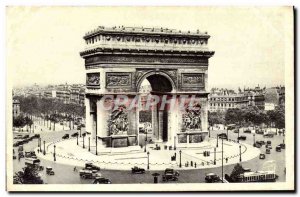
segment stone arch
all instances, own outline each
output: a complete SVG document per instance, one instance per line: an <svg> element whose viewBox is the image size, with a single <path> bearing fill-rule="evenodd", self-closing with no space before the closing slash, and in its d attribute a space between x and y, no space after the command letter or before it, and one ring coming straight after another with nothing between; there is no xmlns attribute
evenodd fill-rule
<svg viewBox="0 0 300 197"><path fill-rule="evenodd" d="M172 89L171 91L165 91L168 92L176 92L177 90L176 82L174 82L174 81L166 72L162 71L149 71L144 74L137 80L136 84L136 88L137 92L138 92L143 81L148 78L155 75L158 75L158 77L162 77L166 79L170 84ZM151 85L152 87L152 84Z"/></svg>

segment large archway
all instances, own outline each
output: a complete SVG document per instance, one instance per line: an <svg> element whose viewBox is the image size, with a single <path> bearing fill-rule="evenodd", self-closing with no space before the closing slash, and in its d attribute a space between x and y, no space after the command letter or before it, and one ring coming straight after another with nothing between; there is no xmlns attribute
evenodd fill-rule
<svg viewBox="0 0 300 197"><path fill-rule="evenodd" d="M150 141L157 142L167 142L170 134L169 128L170 118L171 109L165 107L160 109L160 103L150 108L145 107L150 105L147 104L154 95L160 98L165 95L169 93L174 92L175 85L171 78L168 77L168 75L162 72L161 73L153 72L149 72L144 76L138 85L139 97L139 101L142 106L138 111L138 123L140 139L139 144L142 145Z"/></svg>

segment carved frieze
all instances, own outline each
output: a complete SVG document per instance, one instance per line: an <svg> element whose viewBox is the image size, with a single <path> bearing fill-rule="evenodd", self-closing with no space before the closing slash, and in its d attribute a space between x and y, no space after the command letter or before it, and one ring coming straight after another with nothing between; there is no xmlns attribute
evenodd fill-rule
<svg viewBox="0 0 300 197"><path fill-rule="evenodd" d="M181 76L181 81L182 87L204 87L205 83L204 85L204 73L182 73Z"/></svg>
<svg viewBox="0 0 300 197"><path fill-rule="evenodd" d="M106 87L111 88L118 88L127 87L131 87L132 81L132 74L127 72L107 72L106 75Z"/></svg>
<svg viewBox="0 0 300 197"><path fill-rule="evenodd" d="M109 134L112 135L127 135L129 122L128 121L128 113L125 106L119 106L119 108L113 111L112 112L108 121L108 126Z"/></svg>
<svg viewBox="0 0 300 197"><path fill-rule="evenodd" d="M100 88L100 73L98 72L96 73L87 73L86 76L86 86L89 87L96 88Z"/></svg>

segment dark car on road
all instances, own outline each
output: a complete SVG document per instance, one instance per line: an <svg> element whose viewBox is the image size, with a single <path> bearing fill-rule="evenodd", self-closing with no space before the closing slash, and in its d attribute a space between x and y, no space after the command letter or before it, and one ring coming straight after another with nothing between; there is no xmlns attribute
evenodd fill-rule
<svg viewBox="0 0 300 197"><path fill-rule="evenodd" d="M263 130L257 129L255 131L256 134L260 134L263 135L264 134Z"/></svg>
<svg viewBox="0 0 300 197"><path fill-rule="evenodd" d="M279 144L277 147L276 145L276 150L277 152L281 152L281 146Z"/></svg>
<svg viewBox="0 0 300 197"><path fill-rule="evenodd" d="M274 134L268 133L266 134L264 134L263 137L267 138L271 138L275 135Z"/></svg>
<svg viewBox="0 0 300 197"><path fill-rule="evenodd" d="M167 168L162 176L162 181L165 181L163 182L171 180L172 181L176 181L178 180L179 172L174 170L175 169Z"/></svg>
<svg viewBox="0 0 300 197"><path fill-rule="evenodd" d="M243 133L251 133L251 130L247 129L243 131L245 132Z"/></svg>
<svg viewBox="0 0 300 197"><path fill-rule="evenodd" d="M86 163L85 165L85 169L91 170L95 170L100 171L100 167L97 166L92 163Z"/></svg>
<svg viewBox="0 0 300 197"><path fill-rule="evenodd" d="M70 136L73 137L77 137L79 135L77 131L76 133L74 133Z"/></svg>
<svg viewBox="0 0 300 197"><path fill-rule="evenodd" d="M227 135L224 133L220 133L222 134L218 134L218 137L221 139L227 139Z"/></svg>
<svg viewBox="0 0 300 197"><path fill-rule="evenodd" d="M63 139L69 139L69 134L65 134L62 138Z"/></svg>
<svg viewBox="0 0 300 197"><path fill-rule="evenodd" d="M221 181L220 177L214 173L208 173L207 175L206 173L205 179L206 183L215 183Z"/></svg>
<svg viewBox="0 0 300 197"><path fill-rule="evenodd" d="M266 155L261 153L259 156L259 159L265 159L266 156L264 156Z"/></svg>
<svg viewBox="0 0 300 197"><path fill-rule="evenodd" d="M112 183L109 179L102 177L96 177L94 181L93 180L93 184L112 184Z"/></svg>
<svg viewBox="0 0 300 197"><path fill-rule="evenodd" d="M266 149L266 154L271 154L271 150L270 149Z"/></svg>
<svg viewBox="0 0 300 197"><path fill-rule="evenodd" d="M132 174L141 174L145 173L145 169L137 167L138 166L134 166L132 169Z"/></svg>
<svg viewBox="0 0 300 197"><path fill-rule="evenodd" d="M246 136L240 136L239 135L238 140L246 140Z"/></svg>

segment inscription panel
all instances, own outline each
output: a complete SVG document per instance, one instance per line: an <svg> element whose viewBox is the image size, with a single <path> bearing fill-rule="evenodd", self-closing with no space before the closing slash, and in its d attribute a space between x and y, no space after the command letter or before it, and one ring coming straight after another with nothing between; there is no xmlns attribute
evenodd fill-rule
<svg viewBox="0 0 300 197"><path fill-rule="evenodd" d="M87 73L86 76L86 86L89 88L100 88L100 73L98 72L96 73Z"/></svg>
<svg viewBox="0 0 300 197"><path fill-rule="evenodd" d="M127 87L131 87L132 81L132 73L120 72L107 72L106 75L106 87L111 88L118 88Z"/></svg>
<svg viewBox="0 0 300 197"><path fill-rule="evenodd" d="M181 75L181 79L182 81L181 80L182 87L204 87L204 73L182 73Z"/></svg>

